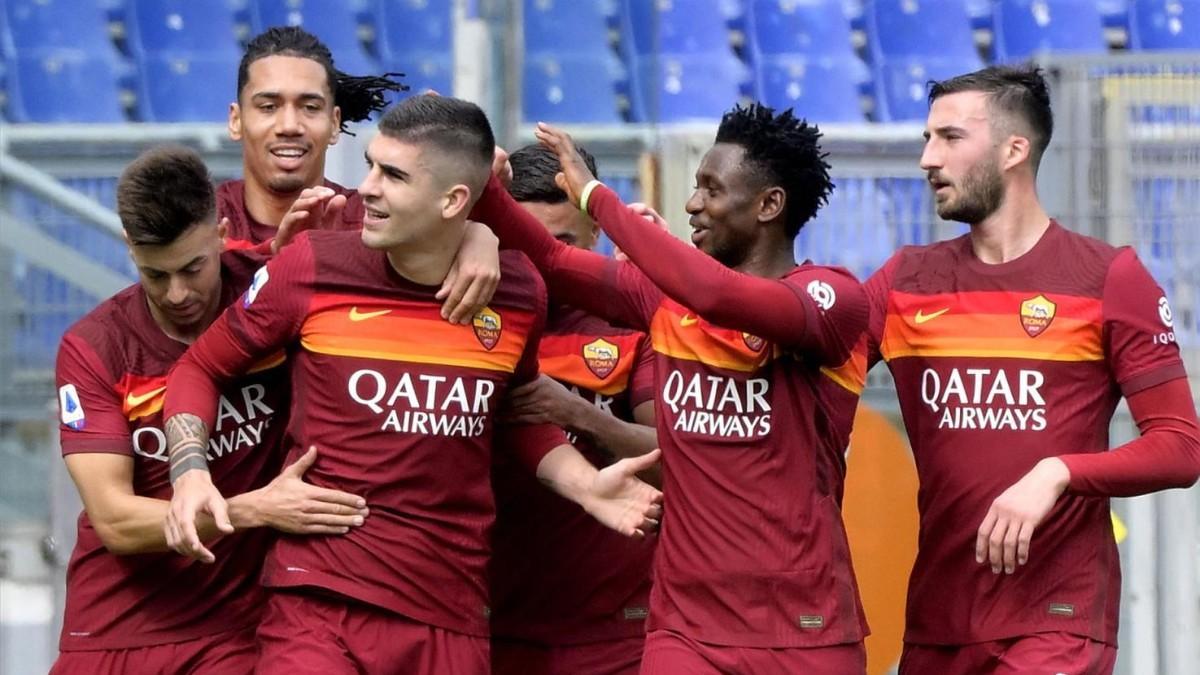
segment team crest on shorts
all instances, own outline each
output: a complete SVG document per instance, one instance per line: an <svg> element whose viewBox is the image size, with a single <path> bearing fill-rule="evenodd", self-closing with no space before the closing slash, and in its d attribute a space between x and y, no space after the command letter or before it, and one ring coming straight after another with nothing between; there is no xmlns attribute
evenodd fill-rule
<svg viewBox="0 0 1200 675"><path fill-rule="evenodd" d="M590 371L598 378L602 380L609 376L617 365L620 355L620 351L618 346L603 339L599 338L592 342L585 344L582 349L582 356Z"/></svg>
<svg viewBox="0 0 1200 675"><path fill-rule="evenodd" d="M1055 316L1057 304L1040 294L1033 298L1022 301L1020 313L1021 324L1026 333L1031 337L1037 337L1047 329Z"/></svg>
<svg viewBox="0 0 1200 675"><path fill-rule="evenodd" d="M765 342L763 338L755 336L745 332L742 333L742 338L746 346L751 350L755 352L759 352L763 349Z"/></svg>
<svg viewBox="0 0 1200 675"><path fill-rule="evenodd" d="M472 324L475 335L482 345L489 351L493 349L499 341L502 330L502 319L498 313L485 306L473 319Z"/></svg>

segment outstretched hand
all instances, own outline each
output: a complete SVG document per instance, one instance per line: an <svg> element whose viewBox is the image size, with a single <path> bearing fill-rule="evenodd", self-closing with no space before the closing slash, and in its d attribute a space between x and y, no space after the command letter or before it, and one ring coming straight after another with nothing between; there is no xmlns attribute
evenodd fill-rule
<svg viewBox="0 0 1200 675"><path fill-rule="evenodd" d="M583 190L588 183L596 179L587 166L571 138L565 131L539 121L534 133L538 141L557 155L563 171L556 176L556 184L567 193L570 201L579 207Z"/></svg>

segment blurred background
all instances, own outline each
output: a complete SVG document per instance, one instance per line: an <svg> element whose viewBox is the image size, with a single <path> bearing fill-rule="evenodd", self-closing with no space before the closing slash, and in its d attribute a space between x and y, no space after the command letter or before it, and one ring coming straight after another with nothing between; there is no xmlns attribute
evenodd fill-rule
<svg viewBox="0 0 1200 675"><path fill-rule="evenodd" d="M1057 129L1040 174L1040 192L1050 213L1076 231L1135 247L1172 302L1177 336L1198 394L1200 369L1200 0L0 0L0 675L45 672L57 652L62 580L80 507L56 446L53 358L62 332L97 303L136 279L114 214L116 176L138 152L159 142L180 142L200 149L218 181L241 174L240 150L224 130L243 43L270 25L301 24L331 46L338 69L358 75L402 71L414 93L429 88L475 101L487 110L501 142L511 149L531 141L530 124L540 120L564 124L599 160L602 178L625 197L655 205L681 236L688 230L684 207L700 157L711 144L720 114L735 103L758 100L821 124L837 187L834 198L796 239L797 257L846 266L865 280L898 246L956 236L965 226L939 221L919 167L927 83L993 63L1037 60L1050 75ZM1114 533L1121 545L1124 579L1119 674L1180 675L1200 673L1200 488L1114 502ZM915 478L886 369L873 371L851 450L846 515L873 634L869 646L872 673L889 673L899 653L904 586L915 548ZM353 187L363 176L362 151L374 128L364 123L330 151L326 176ZM1113 424L1113 445L1136 435L1123 407Z"/></svg>

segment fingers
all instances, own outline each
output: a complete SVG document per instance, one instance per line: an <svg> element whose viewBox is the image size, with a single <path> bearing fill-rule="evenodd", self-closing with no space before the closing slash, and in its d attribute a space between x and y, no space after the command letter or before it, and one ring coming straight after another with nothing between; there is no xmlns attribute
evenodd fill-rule
<svg viewBox="0 0 1200 675"><path fill-rule="evenodd" d="M1002 545L1002 563L1005 573L1011 574L1015 571L1018 540L1021 524L1014 521L1006 530Z"/></svg>
<svg viewBox="0 0 1200 675"><path fill-rule="evenodd" d="M1000 518L988 539L988 561L994 574L998 574L1002 571L1004 541L1009 525L1008 519Z"/></svg>
<svg viewBox="0 0 1200 675"><path fill-rule="evenodd" d="M327 513L313 513L305 516L303 520L303 528L316 527L328 527L345 528L358 527L363 525L365 521L364 517L360 515L339 515Z"/></svg>
<svg viewBox="0 0 1200 675"><path fill-rule="evenodd" d="M652 467L660 461L661 457L661 449L656 449L642 455L622 460L623 466L622 471L628 475L633 475L639 473Z"/></svg>
<svg viewBox="0 0 1200 675"><path fill-rule="evenodd" d="M234 533L235 529L230 520L226 503L224 499L218 495L209 498L207 505L207 511L212 515L218 530L226 534Z"/></svg>
<svg viewBox="0 0 1200 675"><path fill-rule="evenodd" d="M1030 522L1024 522L1021 526L1017 540L1017 563L1024 566L1028 561L1030 545L1033 532L1035 528Z"/></svg>
<svg viewBox="0 0 1200 675"><path fill-rule="evenodd" d="M994 506L986 514L985 518L977 532L976 548L975 552L976 562L981 564L987 559L988 542L995 525L998 519L998 515Z"/></svg>
<svg viewBox="0 0 1200 675"><path fill-rule="evenodd" d="M336 194L328 200L322 220L322 227L325 229L337 229L340 222L343 211L348 202L346 195Z"/></svg>
<svg viewBox="0 0 1200 675"><path fill-rule="evenodd" d="M442 315L443 319L448 317L447 306L452 292L462 290L456 287L459 271L459 265L456 258L452 263L442 284L435 296L437 300L445 300L442 307ZM457 303L457 298L454 302Z"/></svg>
<svg viewBox="0 0 1200 675"><path fill-rule="evenodd" d="M453 307L447 319L452 323L465 323L482 309L482 304L478 301L483 294L485 282L477 276L467 287L459 301Z"/></svg>
<svg viewBox="0 0 1200 675"><path fill-rule="evenodd" d="M317 455L317 450L315 446L310 446L306 452L297 460L283 470L283 474L299 478L312 466L316 459Z"/></svg>
<svg viewBox="0 0 1200 675"><path fill-rule="evenodd" d="M179 552L188 557L207 563L215 562L215 556L201 543L196 526L194 514L190 509L186 509L180 514L179 525L181 542Z"/></svg>
<svg viewBox="0 0 1200 675"><path fill-rule="evenodd" d="M352 514L356 513L364 516L368 514L368 509L365 499L356 495L338 490L306 485L306 492L305 497L318 504L326 505L330 512ZM333 505L337 507L336 511L332 509Z"/></svg>

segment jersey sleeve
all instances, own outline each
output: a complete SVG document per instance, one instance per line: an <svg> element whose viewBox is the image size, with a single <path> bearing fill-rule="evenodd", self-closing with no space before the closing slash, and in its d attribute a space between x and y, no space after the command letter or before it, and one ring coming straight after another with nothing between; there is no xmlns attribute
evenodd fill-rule
<svg viewBox="0 0 1200 675"><path fill-rule="evenodd" d="M493 447L510 448L521 464L532 474L536 475L537 468L543 458L552 450L568 442L562 429L552 424L515 424L499 422L496 426L496 439ZM509 384L509 391L536 379L539 375L538 352L546 320L547 306L546 289L540 277L531 269L531 275L535 282L534 294L536 300L535 317L518 363Z"/></svg>
<svg viewBox="0 0 1200 675"><path fill-rule="evenodd" d="M56 364L56 383L58 390L60 444L63 455L78 453L104 453L133 455L129 423L124 414L121 397L114 386L114 377L104 365L94 349L81 337L69 332L63 338L60 344Z"/></svg>
<svg viewBox="0 0 1200 675"><path fill-rule="evenodd" d="M860 283L847 271L838 268L811 266L803 268L785 278L782 283L795 295L794 306L803 312L804 329L787 344L809 355L815 355L822 365L839 366L845 363L860 340L867 325L869 311L866 296Z"/></svg>
<svg viewBox="0 0 1200 675"><path fill-rule="evenodd" d="M1139 260L1132 249L1124 249L1111 263L1105 285L1103 299L1104 330L1106 355L1115 379L1126 398L1141 390L1172 379L1186 377L1175 335L1170 307L1165 294Z"/></svg>
<svg viewBox="0 0 1200 675"><path fill-rule="evenodd" d="M639 342L631 379L630 380L630 408L635 408L642 403L654 400L656 393L654 375L655 353L648 335L643 335Z"/></svg>
<svg viewBox="0 0 1200 675"><path fill-rule="evenodd" d="M662 294L644 274L632 265L619 262L593 252L566 245L549 235L544 226L516 202L493 175L470 217L491 227L499 239L502 248L521 250L530 258L544 277L554 298L616 324L644 331L649 329L650 322L662 299Z"/></svg>
<svg viewBox="0 0 1200 675"><path fill-rule="evenodd" d="M172 371L168 380L164 420L184 412L197 415L212 429L221 385L245 373L254 363L288 345L298 335L311 297L314 274L313 252L309 238L304 234L256 272L250 286L189 349Z"/></svg>
<svg viewBox="0 0 1200 675"><path fill-rule="evenodd" d="M882 359L881 348L891 288L896 268L899 264L901 254L897 253L893 256L863 284L869 309L869 316L866 333L866 353L868 370Z"/></svg>

